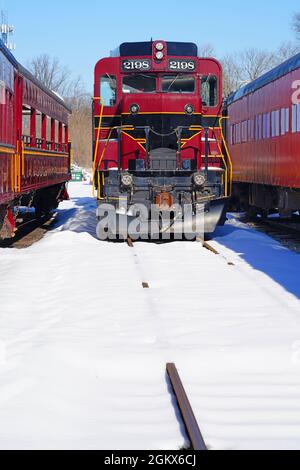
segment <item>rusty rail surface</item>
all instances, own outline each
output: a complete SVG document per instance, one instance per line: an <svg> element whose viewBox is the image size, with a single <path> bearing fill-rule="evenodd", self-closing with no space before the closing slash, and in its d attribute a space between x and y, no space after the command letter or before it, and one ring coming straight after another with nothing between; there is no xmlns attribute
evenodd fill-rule
<svg viewBox="0 0 300 470"><path fill-rule="evenodd" d="M184 424L193 449L194 450L204 451L208 450L200 430L186 393L182 383L178 372L175 364L167 364L167 372L177 400L179 409L181 413Z"/></svg>
<svg viewBox="0 0 300 470"><path fill-rule="evenodd" d="M134 245L132 240L129 236L126 241L129 247L132 248L134 247Z"/></svg>

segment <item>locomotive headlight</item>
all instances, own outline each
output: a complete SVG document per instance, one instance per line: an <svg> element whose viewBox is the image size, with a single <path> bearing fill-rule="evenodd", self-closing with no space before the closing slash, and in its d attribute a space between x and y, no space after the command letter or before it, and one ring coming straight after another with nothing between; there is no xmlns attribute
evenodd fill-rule
<svg viewBox="0 0 300 470"><path fill-rule="evenodd" d="M206 179L203 174L199 173L195 173L193 176L193 179L195 186L199 187L203 187L205 185Z"/></svg>
<svg viewBox="0 0 300 470"><path fill-rule="evenodd" d="M164 44L160 42L156 44L156 47L157 51L162 51L164 48Z"/></svg>
<svg viewBox="0 0 300 470"><path fill-rule="evenodd" d="M162 51L158 51L156 54L157 61L158 60L162 60L164 57L164 55Z"/></svg>
<svg viewBox="0 0 300 470"><path fill-rule="evenodd" d="M194 109L193 105L189 104L188 103L185 107L185 113L189 115L192 115L194 113Z"/></svg>
<svg viewBox="0 0 300 470"><path fill-rule="evenodd" d="M139 105L135 104L133 104L130 106L130 110L131 114L138 114L140 110L140 109Z"/></svg>
<svg viewBox="0 0 300 470"><path fill-rule="evenodd" d="M122 185L126 188L131 188L133 185L133 176L128 173L124 173L121 177L121 181Z"/></svg>

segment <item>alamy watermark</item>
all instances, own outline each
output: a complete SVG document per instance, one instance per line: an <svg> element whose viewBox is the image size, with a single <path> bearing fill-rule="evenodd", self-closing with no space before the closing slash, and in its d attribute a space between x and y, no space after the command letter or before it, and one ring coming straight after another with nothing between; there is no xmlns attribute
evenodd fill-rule
<svg viewBox="0 0 300 470"><path fill-rule="evenodd" d="M128 207L127 200L120 199L117 207L111 204L102 204L98 207L97 212L98 223L97 228L97 235L100 240L106 240L125 239L130 238L134 240L168 240L172 239L177 240L193 240L198 237L203 239L205 230L205 208L204 204L192 205L193 204L177 205L175 204L172 208L163 210L156 205L147 206L143 204L133 204Z"/></svg>

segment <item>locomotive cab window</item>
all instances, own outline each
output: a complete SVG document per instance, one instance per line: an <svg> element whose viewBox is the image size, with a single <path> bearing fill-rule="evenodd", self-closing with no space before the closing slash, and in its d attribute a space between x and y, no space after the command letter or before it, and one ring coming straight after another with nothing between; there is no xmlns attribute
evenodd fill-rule
<svg viewBox="0 0 300 470"><path fill-rule="evenodd" d="M115 76L106 75L106 76L101 77L100 86L100 96L103 100L104 104L104 106L111 107L116 105L117 99L117 81Z"/></svg>
<svg viewBox="0 0 300 470"><path fill-rule="evenodd" d="M218 80L216 76L210 75L208 76L203 76L201 80L201 94L202 102L203 106L210 107L214 107L218 105Z"/></svg>
<svg viewBox="0 0 300 470"><path fill-rule="evenodd" d="M161 80L161 91L168 93L195 93L195 77L191 75L178 75L171 75L163 76Z"/></svg>
<svg viewBox="0 0 300 470"><path fill-rule="evenodd" d="M141 74L136 75L128 75L123 78L123 83L122 90L124 94L150 93L156 92L156 77L151 75Z"/></svg>

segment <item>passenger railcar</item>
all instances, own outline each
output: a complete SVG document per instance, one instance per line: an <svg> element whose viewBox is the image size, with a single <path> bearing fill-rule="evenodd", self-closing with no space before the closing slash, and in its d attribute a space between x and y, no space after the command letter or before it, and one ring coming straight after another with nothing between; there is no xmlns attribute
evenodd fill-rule
<svg viewBox="0 0 300 470"><path fill-rule="evenodd" d="M62 99L46 88L18 63L0 40L0 238L13 235L16 225L15 219L21 206L31 206L35 208L38 217L56 208L59 202L67 197L66 183L70 178L70 156L68 138L68 119L70 111Z"/></svg>
<svg viewBox="0 0 300 470"><path fill-rule="evenodd" d="M121 204L123 213L130 215L137 204L146 208L144 214L147 223L153 219L153 206L159 218L159 232L176 232L178 212L182 216L185 206L190 206L192 214L190 223L192 227L200 205L204 211L204 232L212 234L218 224L223 222L226 203L230 195L231 175L231 164L223 136L222 97L222 69L218 61L212 58L199 58L197 46L191 43L160 42L124 43L110 57L100 60L95 66L94 115L94 182L100 208L109 203L112 207ZM165 213L171 222L166 227L161 221ZM118 235L118 217L115 229L114 235Z"/></svg>
<svg viewBox="0 0 300 470"><path fill-rule="evenodd" d="M235 207L266 216L271 212L278 211L282 214L289 215L300 210L300 53L258 79L239 90L227 100L226 111L229 115L228 124L228 143L233 165L233 202Z"/></svg>

